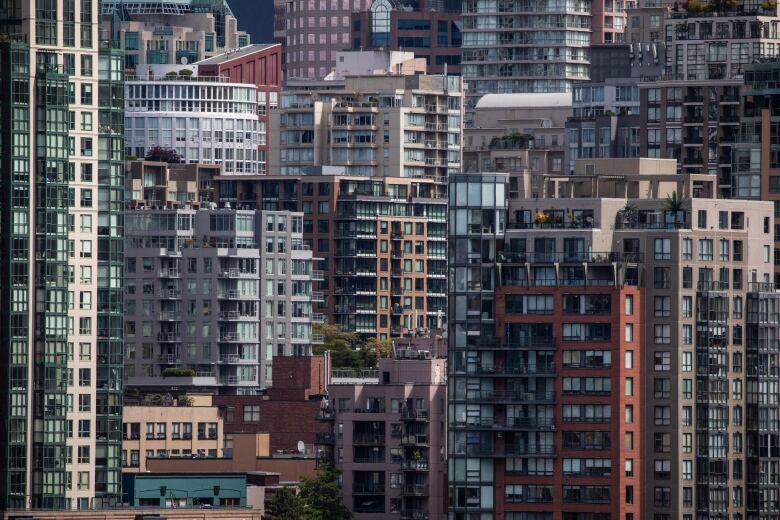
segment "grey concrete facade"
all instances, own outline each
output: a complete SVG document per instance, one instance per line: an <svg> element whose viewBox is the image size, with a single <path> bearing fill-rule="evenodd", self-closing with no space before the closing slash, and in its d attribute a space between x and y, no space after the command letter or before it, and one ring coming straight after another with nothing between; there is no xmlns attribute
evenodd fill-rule
<svg viewBox="0 0 780 520"><path fill-rule="evenodd" d="M319 298L312 291L312 253L302 240L302 215L288 212L268 212L221 209L184 209L175 210L134 210L126 213L127 240L125 249L126 263L126 383L140 391L176 386L228 394L253 394L272 383L272 361L275 356L311 356L312 332L311 301Z"/></svg>

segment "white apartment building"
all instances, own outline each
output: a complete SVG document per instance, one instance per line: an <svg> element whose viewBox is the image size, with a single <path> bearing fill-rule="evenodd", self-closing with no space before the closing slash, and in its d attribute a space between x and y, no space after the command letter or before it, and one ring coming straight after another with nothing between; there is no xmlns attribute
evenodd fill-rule
<svg viewBox="0 0 780 520"><path fill-rule="evenodd" d="M182 77L175 74L154 79L130 81L126 82L125 152L142 159L152 148L159 147L175 150L185 163L222 164L224 175L259 174L258 144L265 141L265 127L259 124L255 85L226 82L221 78Z"/></svg>

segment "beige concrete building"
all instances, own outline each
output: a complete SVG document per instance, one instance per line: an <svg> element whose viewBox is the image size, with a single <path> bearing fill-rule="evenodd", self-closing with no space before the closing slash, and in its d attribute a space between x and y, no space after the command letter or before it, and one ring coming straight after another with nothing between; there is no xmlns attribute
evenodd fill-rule
<svg viewBox="0 0 780 520"><path fill-rule="evenodd" d="M122 460L123 472L147 472L147 458L181 457L215 458L224 456L224 436L223 421L218 408L212 404L211 395L180 396L177 401L172 399L167 403L165 397L158 395L155 401L150 394L145 400L135 405L124 406L122 433Z"/></svg>
<svg viewBox="0 0 780 520"><path fill-rule="evenodd" d="M128 208L169 208L182 207L189 205L195 208L208 204L212 199L212 180L223 172L219 164L204 164L198 163L180 164L152 161L131 161L125 180L125 200Z"/></svg>
<svg viewBox="0 0 780 520"><path fill-rule="evenodd" d="M777 400L772 397L779 382L776 364L778 295L772 281L772 203L717 199L716 176L677 174L675 160L632 159L578 160L573 176L547 177L541 197L505 201L502 188L495 191L506 211L506 226L501 216L485 210L485 190L475 204L483 221L480 231L468 227L467 186L450 186L465 203L451 208L455 258L449 259L456 286L450 291L450 360L451 404L474 412L456 416L449 461L456 466L464 457L469 465L504 449L506 456L535 453L534 471L514 461L514 474L494 479L517 487L500 491L508 504L495 511L519 511L530 481L522 479L533 474L534 492L554 515L562 504L577 504L578 512L653 512L656 518L756 518L772 510L773 477L780 453L763 447L776 443ZM499 381L487 375L475 381L471 367L514 355L553 362L556 370ZM496 414L499 424L512 407L492 405L525 386L534 398L524 398L535 418L550 417L551 435L519 423L508 432L496 432L489 417ZM485 257L477 267L495 274L495 290L486 291L487 279L467 287L471 254L490 250L487 240L495 250L495 271ZM585 448L588 458L611 459L611 476L576 468ZM611 305L580 307L580 303L612 290ZM494 326L498 340L476 336L466 332ZM450 481L469 496L468 479ZM671 204L666 197L674 192L683 198L680 204ZM500 176L462 177L474 183ZM454 318L461 303L470 307ZM485 306L495 297L495 309Z"/></svg>
<svg viewBox="0 0 780 520"><path fill-rule="evenodd" d="M572 115L572 95L564 93L537 93L533 94L487 94L481 98L472 112L468 114L463 147L463 171L468 173L477 172L510 172L525 176L531 183L526 186L529 196L540 191L542 175L563 173L565 126L567 118ZM510 196L523 196L523 186L515 184L516 175L511 175Z"/></svg>
<svg viewBox="0 0 780 520"><path fill-rule="evenodd" d="M172 2L162 2L150 0L127 2L123 0L103 0L101 4L103 25L111 28L112 38L118 41L125 54L125 68L133 72L138 65L189 64L251 44L248 32L238 30L238 23L226 0L187 0Z"/></svg>
<svg viewBox="0 0 780 520"><path fill-rule="evenodd" d="M119 430L122 410L122 221L121 217L123 85L121 54L100 38L98 1L37 2L12 0L3 4L0 20L0 83L2 87L0 137L0 184L7 197L0 210L2 224L0 330L4 346L0 361L0 380L5 382L0 393L0 509L79 509L114 506L120 501L121 475Z"/></svg>
<svg viewBox="0 0 780 520"><path fill-rule="evenodd" d="M383 74L379 75L346 76L345 79L299 85L284 92L280 109L272 114L270 126L281 130L269 136L270 149L269 174L301 175L308 166L343 166L347 175L363 176L424 178L434 180L444 193L448 174L461 168L462 90L460 77Z"/></svg>

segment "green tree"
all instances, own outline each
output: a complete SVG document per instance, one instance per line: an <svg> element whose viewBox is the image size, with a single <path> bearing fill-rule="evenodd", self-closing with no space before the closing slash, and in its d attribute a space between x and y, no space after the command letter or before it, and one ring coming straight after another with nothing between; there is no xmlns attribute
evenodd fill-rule
<svg viewBox="0 0 780 520"><path fill-rule="evenodd" d="M263 516L263 520L301 520L304 516L304 504L301 498L292 487L283 487L274 494Z"/></svg>
<svg viewBox="0 0 780 520"><path fill-rule="evenodd" d="M303 502L304 508L303 520L352 520L352 514L339 500L339 489L337 481L338 473L330 467L322 467L318 469L316 478L303 478L301 482L299 496Z"/></svg>
<svg viewBox="0 0 780 520"><path fill-rule="evenodd" d="M343 331L340 326L332 324L315 324L313 327L313 334L323 336L323 344L314 346L313 351L314 355L321 355L326 351L330 351L332 364L334 368L360 368L362 365L362 359L356 349L359 340L356 334Z"/></svg>

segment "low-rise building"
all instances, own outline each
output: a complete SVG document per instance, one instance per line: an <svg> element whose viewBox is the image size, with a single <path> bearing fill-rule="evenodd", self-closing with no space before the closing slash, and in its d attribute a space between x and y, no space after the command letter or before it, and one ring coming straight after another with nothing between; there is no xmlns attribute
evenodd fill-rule
<svg viewBox="0 0 780 520"><path fill-rule="evenodd" d="M342 473L342 499L358 520L375 519L420 518L439 520L446 518L445 491L447 478L446 399L446 359L432 358L428 351L398 350L396 358L379 360L378 370L370 376L333 371L328 388L329 405L320 411L319 417L331 425L331 431L319 437L319 458L330 463Z"/></svg>
<svg viewBox="0 0 780 520"><path fill-rule="evenodd" d="M212 405L210 396L180 396L176 401L170 396L157 396L157 400L149 396L136 404L126 404L123 413L122 438L122 464L124 473L147 472L146 459L153 457L207 457L214 458L222 455L224 443L224 431L223 420L217 407Z"/></svg>
<svg viewBox="0 0 780 520"><path fill-rule="evenodd" d="M269 434L270 452L275 454L282 453L300 453L303 445L303 453L312 453L317 434L327 431L326 426L316 420L316 415L321 407L326 389L326 365L325 358L321 356L309 357L275 357L274 362L274 385L261 395L220 395L214 397L214 405L218 407L224 422L226 441L231 442L235 434L252 433L265 433Z"/></svg>
<svg viewBox="0 0 780 520"><path fill-rule="evenodd" d="M199 507L208 509L234 507L238 508L247 506L247 475L239 473L198 474L182 473L123 473L123 502L131 507L147 507L174 508Z"/></svg>

